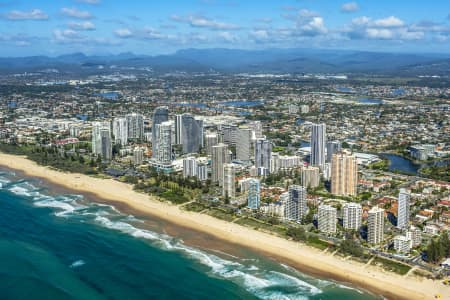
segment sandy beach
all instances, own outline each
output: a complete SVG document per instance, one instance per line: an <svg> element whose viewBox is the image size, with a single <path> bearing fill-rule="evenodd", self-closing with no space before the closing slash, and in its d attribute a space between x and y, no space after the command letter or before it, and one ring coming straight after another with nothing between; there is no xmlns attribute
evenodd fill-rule
<svg viewBox="0 0 450 300"><path fill-rule="evenodd" d="M144 214L157 217L187 228L206 233L228 242L251 248L257 251L285 262L305 273L349 283L390 299L435 299L435 294L441 294L443 299L450 299L450 288L445 286L441 282L417 277L413 275L403 276L387 272L379 268L333 256L302 244L287 240L232 223L223 221L207 215L185 211L176 206L161 202L148 195L135 192L130 185L110 179L93 178L86 175L60 172L39 165L23 157L0 153L0 165L21 171L32 177L39 177L66 188L78 191L82 193L89 193L104 200L126 205L132 209Z"/></svg>

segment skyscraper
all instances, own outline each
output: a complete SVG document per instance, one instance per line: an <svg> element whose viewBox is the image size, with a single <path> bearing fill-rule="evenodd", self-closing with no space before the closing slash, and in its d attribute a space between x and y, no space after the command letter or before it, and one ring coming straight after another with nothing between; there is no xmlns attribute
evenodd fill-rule
<svg viewBox="0 0 450 300"><path fill-rule="evenodd" d="M218 144L218 138L217 134L213 133L208 133L210 134L206 134L205 138L206 150L207 155L211 156L212 154L212 147Z"/></svg>
<svg viewBox="0 0 450 300"><path fill-rule="evenodd" d="M128 123L126 118L114 118L113 123L113 127L114 143L117 144L124 146L127 144L128 140Z"/></svg>
<svg viewBox="0 0 450 300"><path fill-rule="evenodd" d="M245 161L249 161L250 159L251 154L252 138L252 132L250 129L246 128L239 128L237 137L236 152L236 158L239 160Z"/></svg>
<svg viewBox="0 0 450 300"><path fill-rule="evenodd" d="M285 219L293 221L300 221L306 216L308 209L306 199L306 189L299 185L291 185L288 189L289 197L286 202L285 207Z"/></svg>
<svg viewBox="0 0 450 300"><path fill-rule="evenodd" d="M229 145L236 145L237 140L237 136L238 130L239 129L237 125L221 125L220 127L221 141L226 144Z"/></svg>
<svg viewBox="0 0 450 300"><path fill-rule="evenodd" d="M100 129L101 147L101 156L103 160L107 160L108 161L112 159L112 145L111 132L110 127L106 127L108 128L102 128Z"/></svg>
<svg viewBox="0 0 450 300"><path fill-rule="evenodd" d="M261 121L254 121L249 123L249 127L254 133L254 139L263 138L263 130Z"/></svg>
<svg viewBox="0 0 450 300"><path fill-rule="evenodd" d="M181 119L182 123L181 130L182 134L181 135L183 153L198 153L200 149L203 145L203 121L197 120L190 114L183 114Z"/></svg>
<svg viewBox="0 0 450 300"><path fill-rule="evenodd" d="M223 184L222 195L223 197L227 197L230 199L234 199L235 197L235 172L234 165L232 164L224 164L223 169Z"/></svg>
<svg viewBox="0 0 450 300"><path fill-rule="evenodd" d="M398 199L397 223L397 228L401 229L405 229L409 227L410 204L410 194L403 188L401 188L399 192Z"/></svg>
<svg viewBox="0 0 450 300"><path fill-rule="evenodd" d="M270 171L270 165L272 150L272 145L269 140L268 140L264 138L259 138L261 139L256 139L255 144L255 167L256 167L258 171L258 175L264 175L269 173Z"/></svg>
<svg viewBox="0 0 450 300"><path fill-rule="evenodd" d="M358 230L361 226L362 214L362 208L360 204L356 203L345 203L343 206L343 227L346 229Z"/></svg>
<svg viewBox="0 0 450 300"><path fill-rule="evenodd" d="M175 144L177 145L181 145L182 143L182 114L178 114L176 115L175 116Z"/></svg>
<svg viewBox="0 0 450 300"><path fill-rule="evenodd" d="M211 163L212 179L211 177L212 182L217 183L221 186L222 186L223 182L223 165L229 163L229 153L228 146L222 143L219 144L212 147L212 154Z"/></svg>
<svg viewBox="0 0 450 300"><path fill-rule="evenodd" d="M331 163L332 159L332 155L341 151L341 145L340 141L328 141L326 144L327 153L326 156L326 162Z"/></svg>
<svg viewBox="0 0 450 300"><path fill-rule="evenodd" d="M110 122L94 122L92 125L92 153L95 155L99 155L105 160L110 160L112 157L112 146L111 135Z"/></svg>
<svg viewBox="0 0 450 300"><path fill-rule="evenodd" d="M143 140L144 136L144 124L143 115L135 113L131 113L133 114L128 114L126 117L127 121L128 133L128 139L135 140Z"/></svg>
<svg viewBox="0 0 450 300"><path fill-rule="evenodd" d="M382 242L384 238L384 209L378 208L380 207L374 206L368 213L368 242L371 244L377 244Z"/></svg>
<svg viewBox="0 0 450 300"><path fill-rule="evenodd" d="M144 149L139 147L135 147L133 151L133 161L134 165L141 165L143 163L144 155Z"/></svg>
<svg viewBox="0 0 450 300"><path fill-rule="evenodd" d="M357 184L358 168L357 161L356 157L348 152L341 152L333 154L332 158L331 173L331 193L335 195L346 196L355 196L357 193Z"/></svg>
<svg viewBox="0 0 450 300"><path fill-rule="evenodd" d="M251 178L248 183L249 187L248 188L248 194L247 198L248 202L247 207L251 209L259 209L260 205L260 182L259 180L255 178Z"/></svg>
<svg viewBox="0 0 450 300"><path fill-rule="evenodd" d="M325 163L325 154L326 132L326 124L312 124L311 129L311 152L310 163L311 165L320 167L322 169Z"/></svg>
<svg viewBox="0 0 450 300"><path fill-rule="evenodd" d="M169 112L167 107L157 107L154 112L153 114L152 123L152 157L155 158L157 157L157 152L158 152L157 148L158 142L157 143L158 138L158 134L159 132L156 126L164 122L168 121L168 116Z"/></svg>
<svg viewBox="0 0 450 300"><path fill-rule="evenodd" d="M337 211L337 209L329 205L323 204L321 204L318 209L318 227L319 231L327 233L336 233Z"/></svg>
<svg viewBox="0 0 450 300"><path fill-rule="evenodd" d="M158 131L156 143L157 146L156 159L159 164L166 165L170 165L172 161L172 145L171 140L172 134L171 129L172 131L172 123L168 122L163 122L156 125L156 130Z"/></svg>
<svg viewBox="0 0 450 300"><path fill-rule="evenodd" d="M319 186L320 182L320 171L318 167L315 167L309 166L304 168L303 168L301 172L301 178L302 186L306 187L307 188L315 188Z"/></svg>
<svg viewBox="0 0 450 300"><path fill-rule="evenodd" d="M183 159L183 177L195 177L197 174L197 162L195 157L188 157Z"/></svg>

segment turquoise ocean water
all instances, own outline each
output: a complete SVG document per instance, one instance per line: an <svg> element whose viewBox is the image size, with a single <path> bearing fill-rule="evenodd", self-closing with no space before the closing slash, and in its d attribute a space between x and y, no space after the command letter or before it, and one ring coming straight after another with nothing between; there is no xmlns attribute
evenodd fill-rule
<svg viewBox="0 0 450 300"><path fill-rule="evenodd" d="M282 264L274 262L248 250L242 251L240 257L185 244L182 234L173 237L165 233L165 224L156 222L149 226L152 221L120 212L116 208L79 195L62 192L38 180L21 176L6 170L0 170L0 299L351 299L379 299L364 292L331 281L310 277ZM185 231L185 236L197 234Z"/></svg>

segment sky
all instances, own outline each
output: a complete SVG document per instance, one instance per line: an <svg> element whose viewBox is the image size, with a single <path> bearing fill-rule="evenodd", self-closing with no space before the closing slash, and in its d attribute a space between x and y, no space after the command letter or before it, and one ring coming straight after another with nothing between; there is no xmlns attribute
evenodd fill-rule
<svg viewBox="0 0 450 300"><path fill-rule="evenodd" d="M168 54L184 48L222 48L245 49L292 48L347 49L367 51L435 53L450 53L450 0L368 0L350 1L326 0L126 0L0 0L0 56L58 55L79 52L92 55L115 54L126 52L149 55Z"/></svg>

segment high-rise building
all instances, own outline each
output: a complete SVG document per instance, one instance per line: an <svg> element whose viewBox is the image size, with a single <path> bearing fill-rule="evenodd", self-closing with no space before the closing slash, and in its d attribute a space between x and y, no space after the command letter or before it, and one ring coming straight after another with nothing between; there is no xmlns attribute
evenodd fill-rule
<svg viewBox="0 0 450 300"><path fill-rule="evenodd" d="M368 213L368 242L371 244L377 244L381 243L384 239L384 209L382 209L377 206L374 206Z"/></svg>
<svg viewBox="0 0 450 300"><path fill-rule="evenodd" d="M413 248L421 245L422 241L422 231L418 228L414 226L410 226L409 230L406 233L406 237L410 239L412 244L411 247Z"/></svg>
<svg viewBox="0 0 450 300"><path fill-rule="evenodd" d="M117 144L124 146L128 143L128 125L127 118L114 118L113 123L113 127L114 143Z"/></svg>
<svg viewBox="0 0 450 300"><path fill-rule="evenodd" d="M397 252L404 253L409 253L411 249L411 245L412 245L410 238L406 237L408 236L399 235L394 238L394 248Z"/></svg>
<svg viewBox="0 0 450 300"><path fill-rule="evenodd" d="M346 229L358 230L361 226L362 221L362 208L360 204L356 203L345 203L343 206L343 227Z"/></svg>
<svg viewBox="0 0 450 300"><path fill-rule="evenodd" d="M230 162L230 158L229 154L228 145L226 145L222 143L221 143L212 147L211 170L212 174L211 178L212 182L217 183L221 186L222 186L223 182L223 168L224 164L226 164Z"/></svg>
<svg viewBox="0 0 450 300"><path fill-rule="evenodd" d="M206 181L208 178L208 172L206 163L197 163L197 178L201 181Z"/></svg>
<svg viewBox="0 0 450 300"><path fill-rule="evenodd" d="M397 228L401 229L405 229L409 227L410 204L410 194L403 188L401 188L399 192L398 199L397 223Z"/></svg>
<svg viewBox="0 0 450 300"><path fill-rule="evenodd" d="M203 145L203 120L197 120L190 114L183 114L181 120L182 118L182 124L181 128L182 136L181 141L182 139L182 147L183 153L198 153ZM175 127L177 128L177 124Z"/></svg>
<svg viewBox="0 0 450 300"><path fill-rule="evenodd" d="M152 156L153 158L157 158L158 148L157 150L158 142L158 134L159 132L157 126L158 125L164 122L168 122L168 116L169 112L167 107L157 107L154 112L153 114L152 123L152 151L153 155Z"/></svg>
<svg viewBox="0 0 450 300"><path fill-rule="evenodd" d="M252 132L250 129L246 128L239 128L238 132L236 148L236 157L238 160L245 161L249 161L251 156L252 138Z"/></svg>
<svg viewBox="0 0 450 300"><path fill-rule="evenodd" d="M188 157L183 159L183 177L195 177L197 174L197 161L195 157Z"/></svg>
<svg viewBox="0 0 450 300"><path fill-rule="evenodd" d="M182 114L179 114L175 115L175 144L177 145L181 145L183 140L182 139Z"/></svg>
<svg viewBox="0 0 450 300"><path fill-rule="evenodd" d="M355 156L347 152L334 153L332 157L331 174L331 193L335 195L346 196L355 196L357 193L357 183L358 169L357 160Z"/></svg>
<svg viewBox="0 0 450 300"><path fill-rule="evenodd" d="M318 211L318 227L319 231L326 233L336 233L337 211L337 209L329 205L323 204L319 206Z"/></svg>
<svg viewBox="0 0 450 300"><path fill-rule="evenodd" d="M154 157L159 164L166 165L170 165L172 161L172 145L171 141L172 133L172 123L167 121L156 125L156 130L158 131L157 135L156 146L157 151Z"/></svg>
<svg viewBox="0 0 450 300"><path fill-rule="evenodd" d="M96 155L100 155L103 160L110 160L112 157L112 142L111 135L110 122L94 122L92 125L92 153Z"/></svg>
<svg viewBox="0 0 450 300"><path fill-rule="evenodd" d="M127 121L128 133L128 139L135 140L143 140L144 136L144 122L143 115L136 113L131 113L133 114L128 114L126 117Z"/></svg>
<svg viewBox="0 0 450 300"><path fill-rule="evenodd" d="M289 196L285 204L285 219L293 221L301 221L306 215L308 210L306 198L306 189L299 185L291 185L288 190Z"/></svg>
<svg viewBox="0 0 450 300"><path fill-rule="evenodd" d="M238 130L239 129L237 125L221 125L220 128L221 139L222 143L229 145L236 145L237 140L237 136Z"/></svg>
<svg viewBox="0 0 450 300"><path fill-rule="evenodd" d="M101 143L101 158L108 161L112 159L112 146L111 131L109 127L107 128L102 128L100 129Z"/></svg>
<svg viewBox="0 0 450 300"><path fill-rule="evenodd" d="M332 155L335 153L341 152L342 149L340 141L328 141L326 144L326 150L327 148L326 155L326 162L331 163L332 159Z"/></svg>
<svg viewBox="0 0 450 300"><path fill-rule="evenodd" d="M253 131L255 140L256 139L263 138L263 129L261 121L253 121L249 123L249 128Z"/></svg>
<svg viewBox="0 0 450 300"><path fill-rule="evenodd" d="M140 147L135 147L133 151L133 161L134 165L142 165L144 157L144 149Z"/></svg>
<svg viewBox="0 0 450 300"><path fill-rule="evenodd" d="M217 134L213 133L207 133L205 137L206 154L209 156L213 155L212 154L212 147L218 144L218 138Z"/></svg>
<svg viewBox="0 0 450 300"><path fill-rule="evenodd" d="M264 138L259 138L261 139L256 139L255 144L255 165L258 171L258 175L261 176L269 173L270 171L270 166L272 151L272 145L270 141Z"/></svg>
<svg viewBox="0 0 450 300"><path fill-rule="evenodd" d="M228 199L234 199L235 197L235 189L236 191L235 184L235 169L233 164L224 164L223 167L223 183L222 196L224 197L228 197Z"/></svg>
<svg viewBox="0 0 450 300"><path fill-rule="evenodd" d="M251 209L259 209L260 205L260 182L259 180L255 178L251 178L248 183L249 187L248 188L248 194L247 198L248 202L247 207Z"/></svg>
<svg viewBox="0 0 450 300"><path fill-rule="evenodd" d="M320 169L317 167L308 166L308 167L303 168L301 172L301 178L302 186L306 187L307 188L315 188L319 186L320 182Z"/></svg>
<svg viewBox="0 0 450 300"><path fill-rule="evenodd" d="M311 151L310 164L322 168L325 163L325 154L326 132L326 124L312 124L311 129Z"/></svg>

